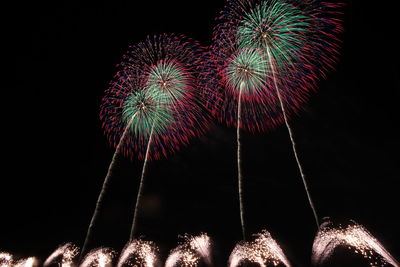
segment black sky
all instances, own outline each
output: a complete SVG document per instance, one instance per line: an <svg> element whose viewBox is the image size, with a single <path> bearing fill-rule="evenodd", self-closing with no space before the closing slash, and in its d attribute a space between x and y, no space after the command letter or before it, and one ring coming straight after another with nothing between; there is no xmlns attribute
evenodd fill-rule
<svg viewBox="0 0 400 267"><path fill-rule="evenodd" d="M0 251L8 251L19 257L36 256L43 259L61 243L72 242L81 246L105 175L113 153L102 131L98 114L102 96L128 46L142 40L148 35L167 32L181 33L209 45L215 18L225 1L90 1L16 2L5 8L7 41L12 48L3 51L12 57L11 74L6 77L2 87L3 151L1 186ZM398 102L400 96L398 24L398 11L387 4L359 0L349 2L345 10L345 29L342 53L336 71L332 71L311 97L305 111L291 121L301 158L320 217L328 216L339 221L354 219L372 232L396 258L400 258L400 226L398 188L400 139ZM157 242L164 257L177 243L179 234L207 232L215 239L218 264L223 266L241 233L237 192L235 130L217 124L210 132L169 158L150 163L146 180L143 212L138 227L146 239ZM268 133L244 133L242 143L248 229L252 234L266 228L276 238L295 266L309 266L311 248L316 229L294 158L286 128L282 126ZM120 251L128 237L142 162L132 162L123 158L118 162L92 246L111 246ZM349 258L367 265L350 253L343 251L337 255L343 258L342 266Z"/></svg>

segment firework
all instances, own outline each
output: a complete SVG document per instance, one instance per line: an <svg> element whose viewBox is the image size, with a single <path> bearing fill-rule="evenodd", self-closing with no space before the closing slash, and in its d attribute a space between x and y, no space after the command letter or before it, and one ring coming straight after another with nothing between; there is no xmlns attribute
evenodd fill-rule
<svg viewBox="0 0 400 267"><path fill-rule="evenodd" d="M204 81L205 76L200 72L203 62L208 58L205 50L196 42L184 36L170 35L165 34L159 36L149 37L144 41L131 47L124 57L114 78L105 93L101 107L100 116L104 130L110 142L116 149L110 165L89 226L82 251L85 252L93 228L99 213L104 194L107 188L117 156L121 153L129 157L144 160L131 230L130 241L135 237L136 225L147 162L152 159L157 159L177 151L180 147L188 144L190 139L201 134L206 130L210 117L205 111L203 104L204 96L209 96Z"/></svg>
<svg viewBox="0 0 400 267"><path fill-rule="evenodd" d="M0 267L12 267L13 260L13 256L10 254L6 252L1 252L0 250Z"/></svg>
<svg viewBox="0 0 400 267"><path fill-rule="evenodd" d="M296 149L292 131L288 122L290 116L300 111L306 102L310 91L316 90L318 80L325 77L328 70L332 69L337 60L338 50L340 42L338 36L342 31L341 21L337 18L341 4L334 4L316 1L278 0L229 0L219 19L214 31L213 42L211 49L211 57L217 68L217 75L209 82L215 85L222 96L222 104L211 106L214 115L231 126L237 127L238 142L238 167L240 210L243 236L245 239L244 215L240 160L240 128L252 131L262 131L275 127L284 121L287 126L296 160L317 225L319 225L316 211L311 199Z"/></svg>
<svg viewBox="0 0 400 267"><path fill-rule="evenodd" d="M183 243L176 248L172 250L167 259L164 267L173 267L177 266L192 267L197 267L202 259L207 265L211 265L211 242L209 236L205 234L201 234L201 235L193 237L185 234Z"/></svg>
<svg viewBox="0 0 400 267"><path fill-rule="evenodd" d="M34 257L28 257L30 258L20 260L12 266L17 267L33 267L38 265L38 262L36 258Z"/></svg>
<svg viewBox="0 0 400 267"><path fill-rule="evenodd" d="M342 246L346 247L358 254L369 260L371 267L383 266L388 263L396 267L399 267L400 265L390 254L378 240L361 225L354 222L352 222L344 228L343 226L333 227L332 222L326 222L321 225L320 231L317 234L313 244L312 255L312 261L315 265L319 265L325 262L333 253L337 247Z"/></svg>
<svg viewBox="0 0 400 267"><path fill-rule="evenodd" d="M49 265L57 262L60 266L61 267L71 267L75 266L74 264L74 260L78 254L80 249L73 244L71 243L66 243L55 250L45 261L43 265L45 267Z"/></svg>
<svg viewBox="0 0 400 267"><path fill-rule="evenodd" d="M80 267L111 267L112 265L112 261L115 254L116 253L112 250L108 248L101 248L93 250L86 255L84 259L80 265Z"/></svg>
<svg viewBox="0 0 400 267"><path fill-rule="evenodd" d="M236 267L245 262L255 263L262 267L265 267L271 264L275 266L281 263L288 267L291 266L288 260L280 247L276 241L271 237L270 233L265 230L255 236L255 240L251 242L242 242L237 245L233 250L230 256L229 261L229 267Z"/></svg>
<svg viewBox="0 0 400 267"><path fill-rule="evenodd" d="M138 240L134 240L128 243L123 250L121 254L118 262L117 267L127 266L146 267L155 267L157 263L158 259L157 255L158 249L153 242Z"/></svg>

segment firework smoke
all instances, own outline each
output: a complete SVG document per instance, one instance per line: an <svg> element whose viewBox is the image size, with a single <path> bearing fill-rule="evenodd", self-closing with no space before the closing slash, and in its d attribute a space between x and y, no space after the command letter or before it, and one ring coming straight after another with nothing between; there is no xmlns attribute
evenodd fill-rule
<svg viewBox="0 0 400 267"><path fill-rule="evenodd" d="M260 233L254 236L257 238L251 242L242 242L237 245L232 252L229 259L229 267L237 267L244 262L248 262L255 263L260 265L260 267L265 267L272 263L275 266L281 263L288 267L291 266L288 260L276 241L272 237L270 233L264 230Z"/></svg>
<svg viewBox="0 0 400 267"><path fill-rule="evenodd" d="M74 265L74 260L76 256L77 256L79 252L79 248L74 245L74 244L70 243L66 243L55 250L45 261L43 265L45 267L49 265L54 263L58 263L60 267L73 267Z"/></svg>
<svg viewBox="0 0 400 267"><path fill-rule="evenodd" d="M342 246L346 247L358 254L362 255L365 259L369 260L371 266L374 267L383 266L388 263L396 267L400 266L399 262L395 260L379 241L361 225L354 222L352 222L345 227L340 226L338 227L333 227L331 222L326 222L321 225L321 228L317 234L313 244L312 255L312 261L314 265L319 265L325 262L333 253L337 247Z"/></svg>
<svg viewBox="0 0 400 267"><path fill-rule="evenodd" d="M209 236L206 234L202 234L194 237L188 235L184 236L184 242L176 248L172 250L167 259L164 267L174 267L178 266L189 267L197 267L202 259L206 264L211 265L211 242Z"/></svg>
<svg viewBox="0 0 400 267"><path fill-rule="evenodd" d="M134 240L128 243L123 250L118 261L117 267L127 266L144 267L156 267L158 259L157 254L158 249L153 242L147 241L138 240Z"/></svg>
<svg viewBox="0 0 400 267"><path fill-rule="evenodd" d="M116 253L112 250L108 248L101 248L93 250L86 255L84 259L80 265L80 267L111 267L112 265L112 260L115 254Z"/></svg>

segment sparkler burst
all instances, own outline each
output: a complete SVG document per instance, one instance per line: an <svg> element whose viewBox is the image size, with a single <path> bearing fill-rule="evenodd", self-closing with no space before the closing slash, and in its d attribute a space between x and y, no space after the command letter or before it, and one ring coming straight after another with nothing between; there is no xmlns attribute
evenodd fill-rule
<svg viewBox="0 0 400 267"><path fill-rule="evenodd" d="M255 263L261 267L265 267L272 264L274 266L279 264L283 264L288 267L291 266L288 260L280 247L276 241L272 237L270 233L264 230L255 236L255 240L251 242L242 242L236 245L231 254L229 260L229 267L237 267L241 264L246 262Z"/></svg>
<svg viewBox="0 0 400 267"><path fill-rule="evenodd" d="M352 222L345 227L342 226L334 227L331 222L325 222L321 227L314 240L312 252L312 261L315 265L319 265L327 261L334 252L337 247L342 246L346 247L368 260L371 266L374 267L383 266L387 264L390 264L396 267L400 266L399 262L396 261L378 240L361 225L354 222Z"/></svg>
<svg viewBox="0 0 400 267"><path fill-rule="evenodd" d="M80 265L80 267L111 267L113 258L115 256L115 252L109 248L100 248L93 250L88 253Z"/></svg>
<svg viewBox="0 0 400 267"><path fill-rule="evenodd" d="M118 262L117 267L127 266L140 267L153 267L157 266L158 257L157 256L158 249L153 242L147 241L138 240L134 240L128 243L123 250L121 254Z"/></svg>
<svg viewBox="0 0 400 267"><path fill-rule="evenodd" d="M62 267L71 267L75 266L74 264L74 260L78 254L79 252L79 248L73 244L71 243L67 243L57 248L45 261L43 265L45 267L50 265L51 264L57 263Z"/></svg>
<svg viewBox="0 0 400 267"><path fill-rule="evenodd" d="M206 234L202 234L194 237L187 235L184 236L184 242L176 248L172 250L167 259L164 267L174 267L178 266L189 267L194 267L199 266L200 261L203 260L207 265L211 265L211 244L210 237Z"/></svg>
<svg viewBox="0 0 400 267"><path fill-rule="evenodd" d="M129 125L130 130L121 145L121 151L126 155L132 158L145 159L151 129L153 129L152 140L148 159L156 159L174 152L188 143L190 139L203 133L206 129L210 118L202 105L208 87L203 86L204 75L200 73L201 68L208 57L204 49L196 42L184 36L163 34L159 36L149 37L144 41L131 47L124 57L118 71L106 92L101 107L100 117L106 134L112 145L117 146L121 139L125 129Z"/></svg>

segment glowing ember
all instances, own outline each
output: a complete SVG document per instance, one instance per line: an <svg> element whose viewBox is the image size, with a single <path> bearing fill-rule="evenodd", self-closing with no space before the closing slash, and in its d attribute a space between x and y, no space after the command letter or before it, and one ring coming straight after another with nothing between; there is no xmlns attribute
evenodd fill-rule
<svg viewBox="0 0 400 267"><path fill-rule="evenodd" d="M112 250L108 248L101 248L93 250L86 255L83 261L80 266L81 267L111 267L112 265L112 260L115 254L116 253Z"/></svg>
<svg viewBox="0 0 400 267"><path fill-rule="evenodd" d="M80 249L71 243L66 243L55 250L45 261L43 266L47 266L54 263L58 263L61 267L70 267L75 266L73 262L75 258L78 254Z"/></svg>
<svg viewBox="0 0 400 267"><path fill-rule="evenodd" d="M251 242L242 242L237 245L232 252L229 259L229 267L236 267L245 261L258 264L262 267L265 267L272 263L275 266L281 263L288 267L291 266L288 260L282 250L277 243L271 236L269 232L264 230L259 234L255 235L256 239Z"/></svg>
<svg viewBox="0 0 400 267"><path fill-rule="evenodd" d="M129 266L140 267L155 267L158 258L157 253L158 249L153 242L147 241L138 240L134 240L126 245L122 252L118 262L117 267L125 266L125 265Z"/></svg>
<svg viewBox="0 0 400 267"><path fill-rule="evenodd" d="M331 222L327 222L322 225L314 241L312 255L312 262L317 265L326 261L333 253L338 246L344 246L358 254L362 255L365 259L369 260L371 266L383 266L388 263L396 267L399 267L400 265L390 254L377 239L362 226L354 222L345 227L340 226L335 228L333 227Z"/></svg>

